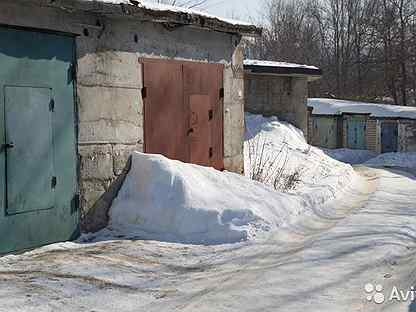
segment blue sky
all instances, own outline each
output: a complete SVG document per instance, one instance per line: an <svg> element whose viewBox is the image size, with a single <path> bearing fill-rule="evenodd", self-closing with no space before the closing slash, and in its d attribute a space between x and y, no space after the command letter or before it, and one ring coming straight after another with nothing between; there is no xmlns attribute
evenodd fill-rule
<svg viewBox="0 0 416 312"><path fill-rule="evenodd" d="M263 5L263 0L210 0L208 4L204 6L204 10L216 15L224 17L231 17L242 20L252 21L253 18L256 22L261 16L260 11Z"/></svg>

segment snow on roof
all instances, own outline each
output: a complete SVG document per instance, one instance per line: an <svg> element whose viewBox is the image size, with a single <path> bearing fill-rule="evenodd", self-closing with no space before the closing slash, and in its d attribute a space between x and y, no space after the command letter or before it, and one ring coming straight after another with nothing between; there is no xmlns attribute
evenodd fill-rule
<svg viewBox="0 0 416 312"><path fill-rule="evenodd" d="M244 61L244 69L249 72L253 74L257 74L264 75L264 74L271 75L286 76L307 77L308 81L312 81L320 79L322 75L322 71L318 67L306 65L292 63L257 60L248 59Z"/></svg>
<svg viewBox="0 0 416 312"><path fill-rule="evenodd" d="M258 27L251 23L220 17L198 10L164 4L149 1L135 0L83 0L86 1L95 1L107 3L112 4L122 4L133 5L147 10L163 12L180 13L198 16L217 20L231 25L237 26Z"/></svg>
<svg viewBox="0 0 416 312"><path fill-rule="evenodd" d="M343 113L370 114L370 117L383 118L399 118L416 119L416 107L401 106L395 105L379 104L359 102L333 99L317 98L308 99L308 107L313 108L312 114L325 115L340 115Z"/></svg>
<svg viewBox="0 0 416 312"><path fill-rule="evenodd" d="M300 64L284 62L267 61L261 60L246 59L244 62L245 67L246 66L259 66L270 67L297 68L310 69L315 70L319 70L319 68L318 67Z"/></svg>

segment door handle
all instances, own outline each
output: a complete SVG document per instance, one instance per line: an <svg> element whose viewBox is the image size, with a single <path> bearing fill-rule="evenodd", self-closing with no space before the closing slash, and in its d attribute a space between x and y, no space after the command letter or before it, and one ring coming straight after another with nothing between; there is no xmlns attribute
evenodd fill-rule
<svg viewBox="0 0 416 312"><path fill-rule="evenodd" d="M8 143L2 145L3 149L10 149L15 147L14 143L12 142Z"/></svg>
<svg viewBox="0 0 416 312"><path fill-rule="evenodd" d="M193 132L194 134L194 129L192 128L188 130L187 133L188 136L192 134Z"/></svg>

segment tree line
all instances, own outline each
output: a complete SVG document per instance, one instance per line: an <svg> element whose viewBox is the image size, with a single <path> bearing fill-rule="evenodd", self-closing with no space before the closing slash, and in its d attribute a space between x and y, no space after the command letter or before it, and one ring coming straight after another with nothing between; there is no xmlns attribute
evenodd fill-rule
<svg viewBox="0 0 416 312"><path fill-rule="evenodd" d="M286 61L319 66L324 71L323 79L311 88L311 96L331 96L339 98L373 101L388 102L403 105L416 106L416 0L265 0L264 32L262 36L250 44L249 53L251 57L269 60Z"/></svg>

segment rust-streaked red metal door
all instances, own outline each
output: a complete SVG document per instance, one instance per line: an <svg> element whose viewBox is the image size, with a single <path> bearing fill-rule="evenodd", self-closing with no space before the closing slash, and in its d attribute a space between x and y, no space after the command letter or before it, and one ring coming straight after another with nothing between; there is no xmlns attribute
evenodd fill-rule
<svg viewBox="0 0 416 312"><path fill-rule="evenodd" d="M163 154L169 158L206 166L211 166L221 170L224 166L223 155L223 69L223 65L150 59L140 59L143 66L144 93L145 131L145 153Z"/></svg>
<svg viewBox="0 0 416 312"><path fill-rule="evenodd" d="M191 136L190 152L191 158L191 162L196 164L212 166L218 169L223 169L224 165L223 158L223 98L222 94L223 78L223 65L186 62L183 62L184 99L185 107L190 107L191 112L197 112L200 121L199 131ZM190 125L191 130L193 125Z"/></svg>
<svg viewBox="0 0 416 312"><path fill-rule="evenodd" d="M190 113L190 129L189 142L190 162L195 164L202 165L211 164L211 160L210 149L212 145L211 121L209 112L213 110L211 108L210 97L207 95L189 95Z"/></svg>
<svg viewBox="0 0 416 312"><path fill-rule="evenodd" d="M163 60L157 60L148 59L142 60L144 85L143 95L144 101L144 135L145 153L162 154L171 159L181 160L185 162L189 161L188 149L185 145L186 141L187 125L182 121L187 112L183 104L183 92L182 67L180 63Z"/></svg>

